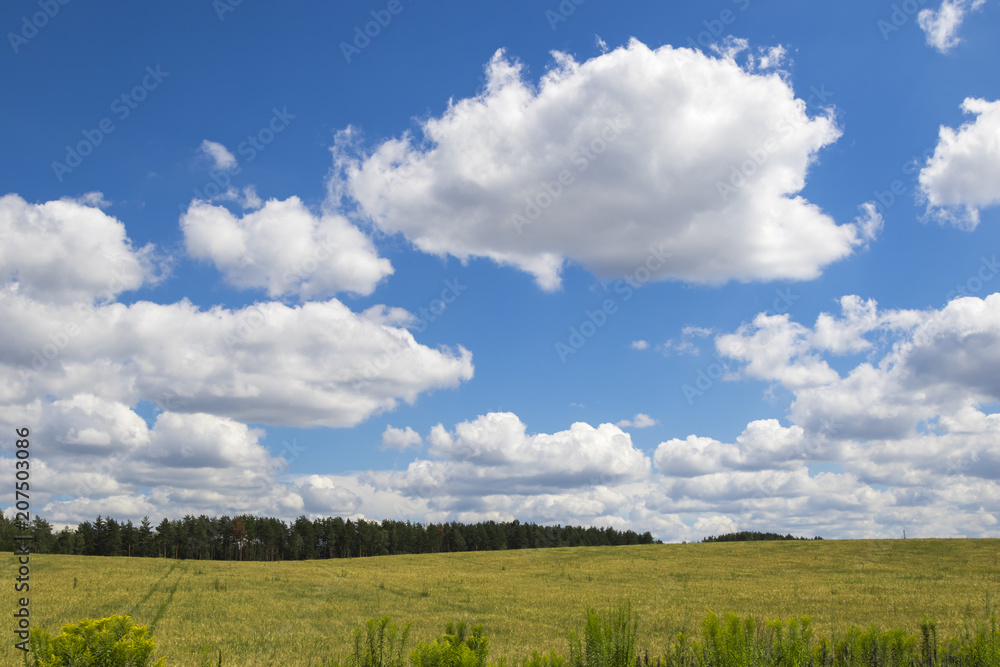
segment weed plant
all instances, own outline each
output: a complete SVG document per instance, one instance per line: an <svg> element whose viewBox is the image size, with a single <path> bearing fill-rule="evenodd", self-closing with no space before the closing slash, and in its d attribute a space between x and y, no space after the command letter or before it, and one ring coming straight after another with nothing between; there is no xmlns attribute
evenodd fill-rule
<svg viewBox="0 0 1000 667"><path fill-rule="evenodd" d="M483 625L477 625L471 628L471 635L467 623L463 622L449 623L443 636L428 644L421 642L411 654L411 664L415 667L486 667L486 661L489 651L489 639L483 635Z"/></svg>
<svg viewBox="0 0 1000 667"><path fill-rule="evenodd" d="M651 659L648 652L636 653L639 620L630 601L626 600L603 612L587 608L582 636L575 631L568 631L568 659L555 650L544 653L534 651L530 657L514 662L514 667L1000 667L1000 631L995 614L987 621L966 625L961 633L939 646L934 621L922 621L919 634L910 634L900 629L883 630L873 626L863 629L851 627L842 636L815 638L811 620L808 616L785 620L772 620L760 625L753 617L742 618L728 611L721 618L710 611L704 618L697 639L679 631L662 654ZM489 640L483 634L482 626L474 626L469 635L466 623L448 624L445 634L429 644L421 642L410 655L410 667L507 667L507 660L502 658L493 663L487 663ZM403 667L397 652L392 662L379 662L375 656L392 653L387 648L369 652L372 662L352 664L370 667ZM368 621L368 637L372 637L372 621ZM378 623L387 624L389 619L383 617Z"/></svg>
<svg viewBox="0 0 1000 667"><path fill-rule="evenodd" d="M638 628L638 617L634 614L630 600L626 600L615 608L600 614L593 608L587 608L584 635L584 646L575 631L570 631L568 636L570 648L569 667L630 667L636 655L636 643Z"/></svg>
<svg viewBox="0 0 1000 667"><path fill-rule="evenodd" d="M149 634L149 627L135 625L129 616L118 615L98 620L86 619L64 626L60 634L53 637L43 629L33 628L30 632L30 653L24 655L24 664L29 667L164 667L164 657L154 661L155 641Z"/></svg>

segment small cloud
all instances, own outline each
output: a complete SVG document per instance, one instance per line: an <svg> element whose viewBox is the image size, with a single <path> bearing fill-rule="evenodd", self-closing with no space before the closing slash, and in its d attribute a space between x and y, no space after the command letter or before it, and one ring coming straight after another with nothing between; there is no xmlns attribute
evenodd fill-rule
<svg viewBox="0 0 1000 667"><path fill-rule="evenodd" d="M632 420L625 419L618 422L615 425L620 428L646 428L656 425L658 421L643 413L637 413Z"/></svg>
<svg viewBox="0 0 1000 667"><path fill-rule="evenodd" d="M730 35L725 38L721 43L712 43L709 48L719 56L727 61L734 62L737 55L749 48L749 43L747 39L743 38L737 38Z"/></svg>
<svg viewBox="0 0 1000 667"><path fill-rule="evenodd" d="M243 195L239 202L244 209L258 210L263 206L263 201L258 195L254 186L253 185L249 185L243 188Z"/></svg>
<svg viewBox="0 0 1000 667"><path fill-rule="evenodd" d="M394 449L399 451L403 451L409 448L420 446L423 442L421 436L409 426L404 429L396 428L388 424L382 435L382 440L381 449Z"/></svg>
<svg viewBox="0 0 1000 667"><path fill-rule="evenodd" d="M693 326L687 326L682 329L682 336L686 337L697 336L695 337L705 338L713 333L712 329L703 327Z"/></svg>
<svg viewBox="0 0 1000 667"><path fill-rule="evenodd" d="M957 35L958 30L963 22L967 13L980 9L986 0L944 0L939 10L927 9L921 10L918 15L918 24L925 33L927 44L942 53L946 53L962 41Z"/></svg>
<svg viewBox="0 0 1000 667"><path fill-rule="evenodd" d="M602 53L607 53L608 49L607 43L598 35L595 35L595 42L598 48L600 49Z"/></svg>
<svg viewBox="0 0 1000 667"><path fill-rule="evenodd" d="M637 340L632 342L630 347L635 350L645 350L649 348L649 343L644 340Z"/></svg>
<svg viewBox="0 0 1000 667"><path fill-rule="evenodd" d="M681 341L674 341L672 338L656 348L665 356L670 356L671 354L697 356L700 354L699 348L689 340L682 339Z"/></svg>
<svg viewBox="0 0 1000 667"><path fill-rule="evenodd" d="M781 67L785 60L787 52L784 46L780 45L772 47L764 47L758 48L756 55L750 53L747 58L747 67L749 71L756 71L775 70Z"/></svg>
<svg viewBox="0 0 1000 667"><path fill-rule="evenodd" d="M682 329L682 334L680 340L669 339L661 345L657 346L657 350L666 356L673 354L696 356L700 354L700 348L691 340L694 338L705 338L709 336L713 333L712 329L703 327L691 326L687 326Z"/></svg>
<svg viewBox="0 0 1000 667"><path fill-rule="evenodd" d="M866 244L876 239L883 227L883 219L881 215L877 210L875 202L870 202L863 203L859 208L863 211L862 215L856 217L854 222L857 228L861 238Z"/></svg>
<svg viewBox="0 0 1000 667"><path fill-rule="evenodd" d="M202 143L199 150L202 154L210 158L213 162L216 169L229 169L236 165L237 161L234 155L223 145L206 139Z"/></svg>
<svg viewBox="0 0 1000 667"><path fill-rule="evenodd" d="M96 191L86 193L75 199L76 202L83 205L93 207L104 209L110 206L110 202L106 200L101 192Z"/></svg>
<svg viewBox="0 0 1000 667"><path fill-rule="evenodd" d="M255 211L263 207L264 203L256 191L255 185L248 185L241 190L235 187L231 186L215 195L208 197L205 201L210 204L216 204L220 202L229 202L237 204L244 210Z"/></svg>

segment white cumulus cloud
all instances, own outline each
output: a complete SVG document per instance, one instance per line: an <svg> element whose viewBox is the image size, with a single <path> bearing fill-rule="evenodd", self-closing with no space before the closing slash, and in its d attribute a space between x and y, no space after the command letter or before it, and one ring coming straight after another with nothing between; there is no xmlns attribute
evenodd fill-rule
<svg viewBox="0 0 1000 667"><path fill-rule="evenodd" d="M779 52L772 53L757 65L741 67L730 52L718 57L668 45L653 50L633 39L628 45L579 63L565 53L554 53L555 64L535 86L524 78L521 66L498 51L487 67L487 85L478 96L451 102L443 115L422 122L422 142L407 134L384 142L366 154L358 148L355 130L344 131L334 149L336 169L329 185L333 199L352 198L366 215L386 232L401 232L424 252L461 258L486 257L531 273L544 290L558 289L564 264L573 260L604 279L630 273L654 256L656 279L678 279L700 283L816 278L825 266L849 255L872 235L871 223L839 224L799 194L820 150L840 137L831 112L811 116L782 73L760 67L777 64Z"/></svg>
<svg viewBox="0 0 1000 667"><path fill-rule="evenodd" d="M988 101L983 99L967 98L962 105L963 112L976 115L975 120L955 129L943 126L939 130L939 140L934 152L918 175L921 191L927 202L929 215L942 221L951 223L966 229L974 229L980 222L979 210L1000 203L1000 190L996 187L1000 179L1000 101Z"/></svg>
<svg viewBox="0 0 1000 667"><path fill-rule="evenodd" d="M528 434L524 423L513 413L489 413L457 425L452 432L436 426L429 437L428 459L419 459L409 464L406 470L398 473L372 473L365 479L377 487L423 495L433 488L433 496L452 509L477 506L485 502L484 496L532 496L591 486L615 486L643 479L650 472L649 458L634 447L628 434L610 423L594 427L584 422L574 423L569 429L551 434Z"/></svg>
<svg viewBox="0 0 1000 667"><path fill-rule="evenodd" d="M415 430L408 426L403 429L397 428L387 425L382 435L382 449L393 449L401 451L421 445L423 441L421 437Z"/></svg>
<svg viewBox="0 0 1000 667"><path fill-rule="evenodd" d="M0 290L0 411L38 418L43 410L56 410L50 422L60 426L62 441L78 450L109 451L130 440L105 426L110 417L144 399L170 412L206 414L242 422L292 425L352 426L403 401L413 403L422 392L456 386L472 377L471 353L463 348L421 346L407 328L416 318L405 310L376 305L358 314L336 299L308 302L295 307L279 302L264 302L234 309L217 306L203 309L185 300L165 305L142 300L128 305L114 301L116 294L152 282L152 247L133 251L122 224L93 205L67 199L33 206L14 194L0 198L0 262L4 282ZM342 228L339 220L331 223L341 244L332 254L366 248L367 239L352 227ZM307 224L322 223L301 210L296 199L263 209L280 220L305 216ZM317 268L320 282L328 287L338 279Z"/></svg>
<svg viewBox="0 0 1000 667"><path fill-rule="evenodd" d="M662 474L674 477L689 477L735 470L762 470L787 467L796 464L804 458L808 451L803 446L804 430L799 426L782 427L776 419L752 421L733 444L722 443L711 438L690 435L685 439L674 438L659 445L654 455L654 463Z"/></svg>
<svg viewBox="0 0 1000 667"><path fill-rule="evenodd" d="M92 193L79 200L64 199L32 205L14 193L0 198L0 278L7 288L27 297L61 303L111 301L123 292L134 290L158 280L158 267L152 243L138 249L133 247L122 223L99 208L104 202L99 193Z"/></svg>
<svg viewBox="0 0 1000 667"><path fill-rule="evenodd" d="M342 216L332 212L315 215L295 196L283 201L269 200L263 206L238 218L223 206L194 201L180 219L188 254L197 259L209 260L222 272L228 282L239 288L263 288L271 298L296 293L302 300L332 296L339 291L370 295L380 281L393 272L390 261L379 257L370 239Z"/></svg>
<svg viewBox="0 0 1000 667"><path fill-rule="evenodd" d="M840 298L841 316L820 313L812 329L791 321L788 315L770 316L762 314L736 332L716 337L719 354L744 362L732 375L776 382L791 390L795 397L789 409L790 420L815 434L837 439L875 440L911 437L940 420L950 420L980 404L1000 400L1000 292L982 298L962 297L951 300L942 309L922 311L892 310L879 311L874 300L864 301L853 295ZM849 355L862 353L868 356L842 376L829 365L826 355ZM985 281L997 275L996 261L982 265L979 276Z"/></svg>
<svg viewBox="0 0 1000 667"><path fill-rule="evenodd" d="M403 325L413 319L407 312L377 306L358 314L335 299L292 307L270 301L234 310L216 307L204 311L186 301L164 305L141 301L128 306L116 303L89 309L38 303L10 291L0 293L0 377L0 393L13 401L28 401L48 395L61 397L87 391L130 404L143 399L183 412L204 412L248 422L293 425L352 426L371 416L394 408L401 399L412 404L421 392L454 386L472 377L471 353L461 347L434 349L421 345Z"/></svg>

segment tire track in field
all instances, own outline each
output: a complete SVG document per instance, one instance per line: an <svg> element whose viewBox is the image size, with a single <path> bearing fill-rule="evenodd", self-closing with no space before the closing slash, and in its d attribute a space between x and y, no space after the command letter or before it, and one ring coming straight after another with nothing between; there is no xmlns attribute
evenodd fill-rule
<svg viewBox="0 0 1000 667"><path fill-rule="evenodd" d="M165 600L160 605L153 619L149 625L149 633L152 635L158 622L162 617L164 613L172 601L181 580L186 573L188 568L185 565L182 569L173 585L170 589L169 594Z"/></svg>
<svg viewBox="0 0 1000 667"><path fill-rule="evenodd" d="M177 561L174 561L163 576L154 583L141 600L133 604L126 613L126 614L131 616L135 610L139 608L149 600L163 581L165 581L177 566Z"/></svg>

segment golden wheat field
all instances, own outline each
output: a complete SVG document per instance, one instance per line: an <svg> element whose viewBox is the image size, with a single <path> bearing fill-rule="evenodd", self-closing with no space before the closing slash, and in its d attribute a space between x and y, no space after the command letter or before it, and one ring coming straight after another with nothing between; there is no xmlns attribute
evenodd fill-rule
<svg viewBox="0 0 1000 667"><path fill-rule="evenodd" d="M387 614L396 622L413 621L410 645L439 636L448 620L482 623L490 640L491 657L525 658L533 649L566 651L566 630L581 628L586 607L604 608L628 596L640 615L639 647L655 654L678 629L695 630L708 610L758 616L760 620L810 615L818 635L842 631L850 625L897 627L913 632L921 618L937 619L941 636L951 636L966 617L982 618L1000 598L1000 540L909 540L710 543L482 552L263 563L39 555L31 556L31 625L56 633L65 622L129 613L139 624L150 625L159 651L171 666L198 665L201 647L221 648L224 665L310 665L348 652L352 630L367 619ZM14 610L15 558L4 558L4 609ZM21 665L9 631L0 651L0 665Z"/></svg>

